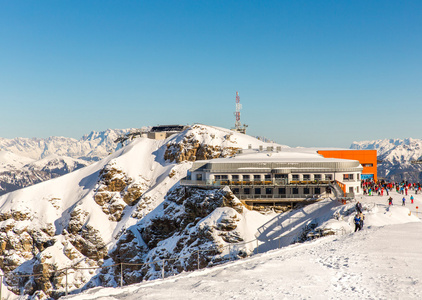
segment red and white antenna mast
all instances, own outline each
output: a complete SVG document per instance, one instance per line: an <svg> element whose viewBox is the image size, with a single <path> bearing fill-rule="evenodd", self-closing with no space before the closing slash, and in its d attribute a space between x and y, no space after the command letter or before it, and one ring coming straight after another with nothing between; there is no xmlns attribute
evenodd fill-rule
<svg viewBox="0 0 422 300"><path fill-rule="evenodd" d="M246 133L246 129L247 125L244 124L243 127L240 121L240 111L242 108L242 104L240 104L240 99L239 94L236 90L236 110L234 114L236 119L235 123L235 127L233 130L238 132L245 133Z"/></svg>

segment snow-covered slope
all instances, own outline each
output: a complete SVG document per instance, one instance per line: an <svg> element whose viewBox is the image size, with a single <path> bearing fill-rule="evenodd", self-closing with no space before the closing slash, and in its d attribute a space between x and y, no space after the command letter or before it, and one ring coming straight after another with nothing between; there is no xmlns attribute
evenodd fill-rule
<svg viewBox="0 0 422 300"><path fill-rule="evenodd" d="M353 204L332 206L331 215L325 206L317 203L306 208L319 216L314 221L320 221L319 228L328 228L328 222L333 227L346 226L349 230L342 235L333 235L303 243L297 243L281 249L258 254L248 258L201 270L169 277L165 279L139 283L119 288L94 288L78 295L65 297L63 299L80 299L89 300L112 299L130 300L141 299L283 299L422 299L422 269L418 267L422 262L422 235L418 234L422 229L422 223L416 216L416 206L422 206L422 196L417 195L414 204L387 208L387 197L362 197L361 201L364 207L365 223L363 231L353 233L345 212L354 210ZM394 203L399 203L400 195L393 192Z"/></svg>
<svg viewBox="0 0 422 300"><path fill-rule="evenodd" d="M422 140L416 139L408 138L406 139L388 139L371 141L353 142L350 148L353 149L372 149L377 150L377 155L380 162L378 165L378 176L386 178L391 181L399 181L406 180L414 182L422 181L422 178L420 174L422 170L422 165L412 164L412 161L416 161L422 159Z"/></svg>

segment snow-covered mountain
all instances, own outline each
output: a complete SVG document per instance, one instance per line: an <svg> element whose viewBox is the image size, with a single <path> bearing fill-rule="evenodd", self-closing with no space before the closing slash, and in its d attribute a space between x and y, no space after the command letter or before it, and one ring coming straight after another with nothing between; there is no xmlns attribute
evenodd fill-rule
<svg viewBox="0 0 422 300"><path fill-rule="evenodd" d="M0 195L53 178L66 174L80 168L88 165L105 157L110 153L122 147L114 142L118 137L129 132L134 129L129 129L115 130L110 129L100 132L93 131L89 134L85 135L79 140L71 138L59 137L50 137L46 139L34 138L20 138L8 139L0 138Z"/></svg>
<svg viewBox="0 0 422 300"><path fill-rule="evenodd" d="M114 141L120 136L129 132L134 129L109 129L99 132L93 131L89 134L85 135L79 140L65 137L33 138L19 138L10 139L0 138L0 151L8 151L17 155L38 160L52 154L60 156L65 156L73 158L84 159L89 161L94 160L98 160L103 158L116 149L116 144Z"/></svg>
<svg viewBox="0 0 422 300"><path fill-rule="evenodd" d="M414 182L420 182L422 179L422 165L418 164L412 164L412 161L422 160L422 140L418 139L406 138L408 139L388 139L369 141L353 142L349 149L369 149L377 150L377 154L379 162L378 165L378 177L385 178L390 181L399 181L406 180Z"/></svg>
<svg viewBox="0 0 422 300"><path fill-rule="evenodd" d="M123 148L88 166L57 178L0 196L0 267L7 275L6 282L12 293L33 295L41 291L52 297L63 295L65 284L64 274L60 270L67 266L88 267L97 267L124 260L138 262L150 261L163 254L172 255L170 245L177 246L178 251L192 255L199 244L225 244L249 238L249 233L233 231L240 224L244 224L247 213L240 215L243 207L230 191L198 191L178 188L178 181L185 176L194 159L204 159L232 155L240 148L247 148L249 144L256 148L266 144L252 137L225 129L199 125L194 125L186 130L163 141L141 138L136 139ZM98 285L114 286L120 280L119 269L111 266L106 272L96 275L90 270L72 270L69 276L72 290ZM132 273L128 269L124 279L124 284L157 277L157 273L152 265L141 272ZM218 263L217 255L205 255L201 266ZM193 261L191 256L177 271L191 270ZM250 217L265 222L268 218L261 218L257 212L251 212ZM19 279L18 275L45 274L35 277L23 277ZM224 253L220 253L220 260L224 261Z"/></svg>

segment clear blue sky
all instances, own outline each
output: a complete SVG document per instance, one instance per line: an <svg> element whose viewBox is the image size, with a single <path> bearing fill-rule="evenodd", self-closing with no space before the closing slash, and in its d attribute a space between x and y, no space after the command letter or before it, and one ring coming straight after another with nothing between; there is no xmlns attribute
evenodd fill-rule
<svg viewBox="0 0 422 300"><path fill-rule="evenodd" d="M292 146L347 147L354 141L388 138L422 138L422 1L215 1L0 1L0 138L64 136L79 138L89 131L163 124L191 124L195 122L231 128L234 124L235 94L238 90L243 105L241 121L249 125L248 134L265 136L280 143Z"/></svg>

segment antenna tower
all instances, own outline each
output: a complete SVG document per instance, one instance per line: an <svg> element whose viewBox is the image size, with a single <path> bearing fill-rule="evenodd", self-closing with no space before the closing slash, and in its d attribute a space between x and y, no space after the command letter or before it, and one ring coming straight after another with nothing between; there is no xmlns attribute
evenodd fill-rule
<svg viewBox="0 0 422 300"><path fill-rule="evenodd" d="M240 104L240 98L238 93L236 90L236 110L234 113L236 119L235 124L235 128L231 129L233 130L242 133L246 133L246 127L248 127L248 126L244 124L243 127L240 121L240 111L242 108L242 104Z"/></svg>

